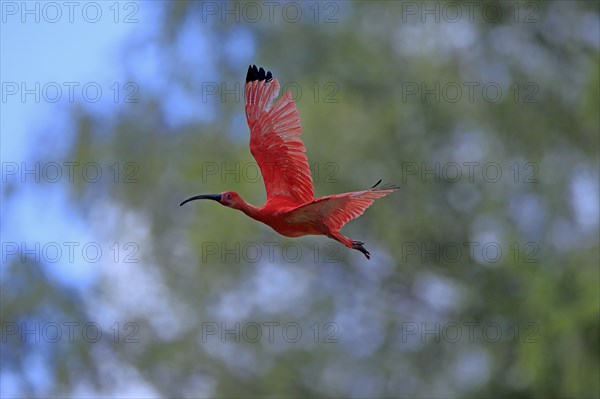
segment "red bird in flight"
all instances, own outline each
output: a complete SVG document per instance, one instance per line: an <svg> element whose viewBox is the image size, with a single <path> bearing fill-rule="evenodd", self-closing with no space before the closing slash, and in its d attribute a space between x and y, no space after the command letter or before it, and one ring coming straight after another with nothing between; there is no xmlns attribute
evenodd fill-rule
<svg viewBox="0 0 600 399"><path fill-rule="evenodd" d="M302 131L298 112L289 90L273 105L280 88L278 80L273 78L271 73L252 65L248 68L245 87L245 110L250 132L250 150L259 165L266 189L267 199L263 206L258 207L248 204L237 192L225 192L218 194L197 195L182 202L180 206L190 201L202 199L214 200L225 206L241 211L250 217L269 226L282 235L290 237L309 235L325 235L352 249L360 251L370 260L370 254L366 249L363 242L355 241L341 234L338 230L349 221L362 215L375 199L386 196L399 188L390 184L378 187L381 180L370 189L315 198L313 184L304 145L300 138Z"/></svg>

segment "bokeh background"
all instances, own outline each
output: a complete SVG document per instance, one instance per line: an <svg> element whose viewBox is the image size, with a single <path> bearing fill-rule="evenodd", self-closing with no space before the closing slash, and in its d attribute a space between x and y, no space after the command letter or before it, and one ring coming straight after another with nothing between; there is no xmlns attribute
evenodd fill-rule
<svg viewBox="0 0 600 399"><path fill-rule="evenodd" d="M1 396L6 397L548 397L591 398L600 396L599 197L600 10L598 1L458 2L85 2L1 2L2 136ZM257 206L265 200L264 187L249 152L242 91L249 63L270 69L297 101L317 195L365 189L381 178L402 187L342 229L348 236L365 242L372 260L323 237L285 238L243 215L212 202L177 205L190 195L233 190Z"/></svg>

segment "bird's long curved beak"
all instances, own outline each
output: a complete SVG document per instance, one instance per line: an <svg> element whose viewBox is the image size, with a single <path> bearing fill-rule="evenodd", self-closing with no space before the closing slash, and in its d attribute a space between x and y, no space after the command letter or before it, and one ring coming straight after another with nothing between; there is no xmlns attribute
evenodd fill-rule
<svg viewBox="0 0 600 399"><path fill-rule="evenodd" d="M187 199L180 204L180 206L181 206L191 201L203 199L207 199L214 200L220 203L222 196L221 194L207 194L205 195L198 195Z"/></svg>

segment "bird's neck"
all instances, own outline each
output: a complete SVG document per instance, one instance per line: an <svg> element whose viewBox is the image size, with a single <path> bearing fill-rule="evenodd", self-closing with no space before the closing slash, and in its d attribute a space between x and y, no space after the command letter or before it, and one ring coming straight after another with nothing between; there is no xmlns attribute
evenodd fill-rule
<svg viewBox="0 0 600 399"><path fill-rule="evenodd" d="M241 202L236 208L244 213L248 216L256 220L257 220L261 221L261 215L260 208L254 206L242 200Z"/></svg>

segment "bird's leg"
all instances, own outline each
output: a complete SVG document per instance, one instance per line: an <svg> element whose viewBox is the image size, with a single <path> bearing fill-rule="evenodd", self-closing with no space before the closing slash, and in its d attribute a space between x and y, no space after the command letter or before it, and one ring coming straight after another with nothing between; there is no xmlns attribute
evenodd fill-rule
<svg viewBox="0 0 600 399"><path fill-rule="evenodd" d="M338 231L337 231L327 233L327 236L338 241L347 247L353 249L358 250L364 254L370 260L370 254L363 245L363 242L355 241L343 235Z"/></svg>
<svg viewBox="0 0 600 399"><path fill-rule="evenodd" d="M368 250L364 247L363 242L356 241L352 241L352 249L358 250L363 253L366 257L368 259L370 259L370 254Z"/></svg>

